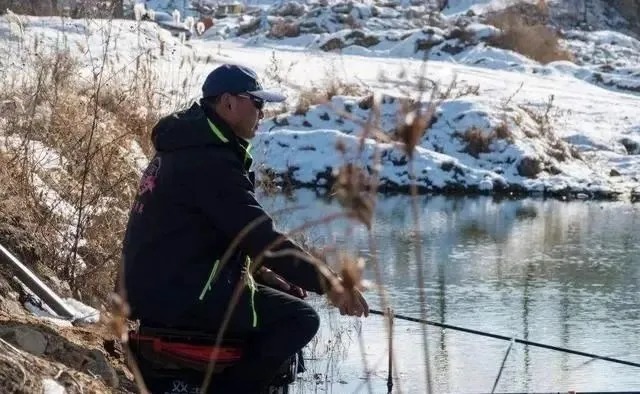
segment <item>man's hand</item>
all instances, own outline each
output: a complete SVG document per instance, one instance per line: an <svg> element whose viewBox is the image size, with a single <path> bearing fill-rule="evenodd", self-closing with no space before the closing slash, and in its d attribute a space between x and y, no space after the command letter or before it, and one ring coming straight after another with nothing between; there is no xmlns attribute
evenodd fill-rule
<svg viewBox="0 0 640 394"><path fill-rule="evenodd" d="M305 290L288 282L282 277L271 270L264 266L261 266L256 273L258 280L266 285L285 292L300 298L306 298L307 294Z"/></svg>
<svg viewBox="0 0 640 394"><path fill-rule="evenodd" d="M360 317L363 316L367 317L369 313L369 306L361 292L356 288L349 289L343 288L341 289L331 288L327 294L331 303L339 309L341 315L356 316Z"/></svg>

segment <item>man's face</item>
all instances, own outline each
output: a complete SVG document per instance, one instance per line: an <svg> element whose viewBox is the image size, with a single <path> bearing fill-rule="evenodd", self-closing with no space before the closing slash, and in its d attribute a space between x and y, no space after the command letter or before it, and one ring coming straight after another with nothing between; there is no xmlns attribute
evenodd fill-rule
<svg viewBox="0 0 640 394"><path fill-rule="evenodd" d="M264 101L247 93L234 95L235 103L233 109L235 121L234 128L235 133L240 137L248 140L254 137L260 120L264 117L263 109Z"/></svg>

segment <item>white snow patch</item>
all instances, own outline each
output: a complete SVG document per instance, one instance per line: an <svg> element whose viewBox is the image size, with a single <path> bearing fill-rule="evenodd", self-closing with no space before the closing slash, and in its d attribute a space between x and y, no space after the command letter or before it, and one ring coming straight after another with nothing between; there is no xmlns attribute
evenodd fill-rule
<svg viewBox="0 0 640 394"><path fill-rule="evenodd" d="M71 320L59 317L56 313L43 303L35 294L31 293L32 300L24 304L25 308L38 317L61 326L72 326L72 322L79 322L85 324L93 324L99 322L100 318L100 312L93 308L84 304L77 300L70 298L62 299L66 307L73 312L73 316Z"/></svg>
<svg viewBox="0 0 640 394"><path fill-rule="evenodd" d="M77 300L72 298L65 298L64 301L67 307L75 312L74 315L74 321L80 321L84 323L97 323L100 319L100 311Z"/></svg>
<svg viewBox="0 0 640 394"><path fill-rule="evenodd" d="M42 380L43 390L43 394L66 394L67 392L65 388L56 381L52 379L47 378Z"/></svg>

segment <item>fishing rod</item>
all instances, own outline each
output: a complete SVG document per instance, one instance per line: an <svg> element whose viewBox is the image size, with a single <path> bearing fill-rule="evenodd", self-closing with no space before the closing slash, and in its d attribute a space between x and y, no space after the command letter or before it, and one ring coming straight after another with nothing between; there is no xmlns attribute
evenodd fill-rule
<svg viewBox="0 0 640 394"><path fill-rule="evenodd" d="M443 323L416 318L393 313L393 318L403 320L449 329L507 341L512 341L526 345L558 351L582 356L635 367L640 367L640 363L617 359L613 358L575 350L540 343L517 338L513 338L506 336L467 328ZM375 315L388 316L388 314L378 310L370 309L368 312Z"/></svg>
<svg viewBox="0 0 640 394"><path fill-rule="evenodd" d="M74 317L74 313L55 292L42 281L25 265L18 260L10 251L0 244L0 263L6 262L10 269L13 270L17 278L31 291L37 296L58 315L65 319L70 319Z"/></svg>

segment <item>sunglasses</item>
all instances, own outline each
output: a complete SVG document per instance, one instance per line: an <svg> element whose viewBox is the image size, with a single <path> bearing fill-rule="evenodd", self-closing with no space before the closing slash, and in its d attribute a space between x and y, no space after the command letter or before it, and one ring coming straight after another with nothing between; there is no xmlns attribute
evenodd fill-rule
<svg viewBox="0 0 640 394"><path fill-rule="evenodd" d="M237 94L237 96L243 98L248 99L252 102L256 109L261 110L263 109L265 104L264 100L249 94Z"/></svg>

